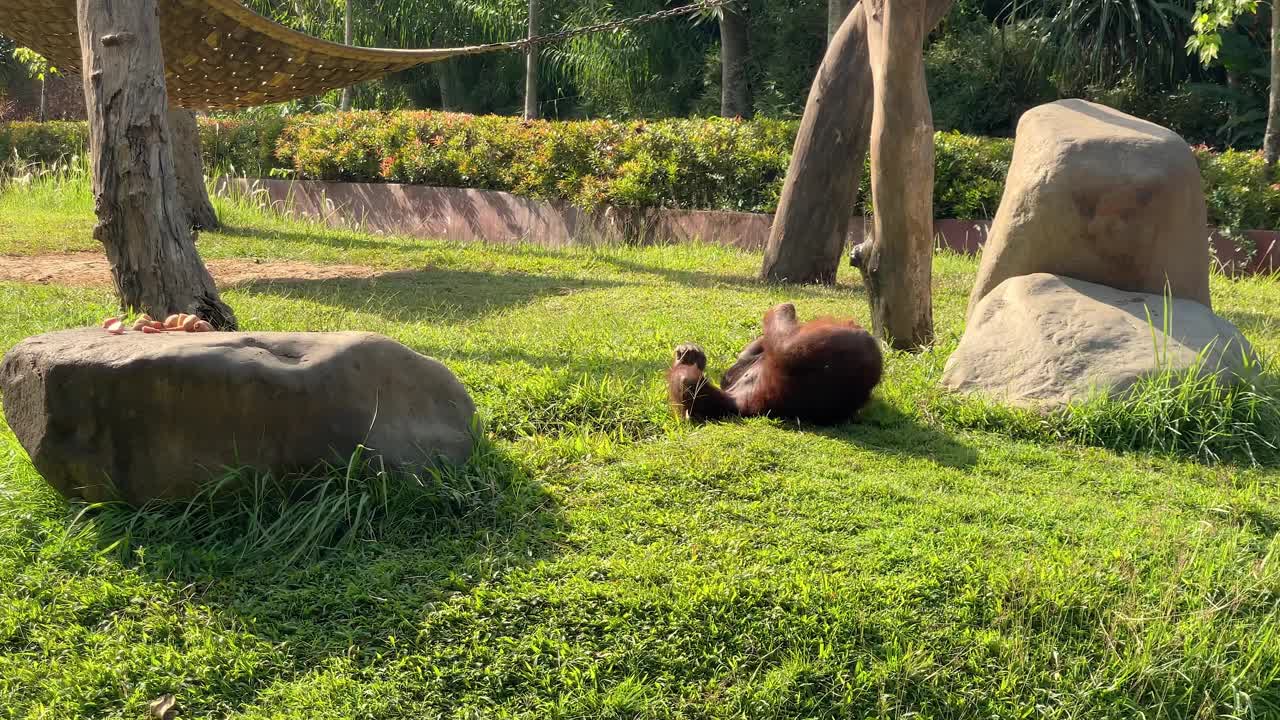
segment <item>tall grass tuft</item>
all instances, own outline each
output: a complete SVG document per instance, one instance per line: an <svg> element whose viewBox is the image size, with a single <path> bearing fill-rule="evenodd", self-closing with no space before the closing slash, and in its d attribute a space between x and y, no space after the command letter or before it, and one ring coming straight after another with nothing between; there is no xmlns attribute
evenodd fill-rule
<svg viewBox="0 0 1280 720"><path fill-rule="evenodd" d="M1098 392L1059 411L1044 414L1004 407L983 399L940 396L931 401L929 411L947 423L961 427L1006 433L1016 438L1048 442L1066 442L1128 452L1141 451L1188 457L1209 464L1227 463L1260 466L1280 463L1280 377L1241 347L1241 375L1233 379L1222 378L1208 366L1213 345L1204 348L1187 368L1173 368L1167 345L1172 334L1172 300L1166 292L1162 325L1157 328L1148 309L1147 316L1157 371L1139 378L1132 386L1117 392Z"/></svg>
<svg viewBox="0 0 1280 720"><path fill-rule="evenodd" d="M365 447L358 448L344 465L321 463L309 471L280 477L232 468L210 482L192 500L155 500L138 509L122 502L83 504L73 516L70 533L95 533L105 552L117 552L123 561L142 560L168 568L203 572L256 563L284 569L321 558L326 554L428 526L443 519L495 511L507 495L532 490L528 475L492 443L478 438L475 453L465 465L433 465L415 473L388 470L379 458L370 458Z"/></svg>
<svg viewBox="0 0 1280 720"><path fill-rule="evenodd" d="M15 151L10 156L0 158L0 192L14 187L22 189L43 186L59 188L86 189L90 180L89 158L83 155L65 155L52 162L32 161L23 158Z"/></svg>
<svg viewBox="0 0 1280 720"><path fill-rule="evenodd" d="M1188 456L1209 463L1231 462L1253 465L1271 464L1280 459L1276 444L1280 437L1280 401L1276 400L1280 386L1271 375L1251 366L1246 373L1255 379L1226 383L1205 370L1205 353L1192 366L1183 370L1165 369L1143 378L1119 397L1098 396L1068 409L1057 420L1059 434L1076 442L1124 451L1145 450Z"/></svg>

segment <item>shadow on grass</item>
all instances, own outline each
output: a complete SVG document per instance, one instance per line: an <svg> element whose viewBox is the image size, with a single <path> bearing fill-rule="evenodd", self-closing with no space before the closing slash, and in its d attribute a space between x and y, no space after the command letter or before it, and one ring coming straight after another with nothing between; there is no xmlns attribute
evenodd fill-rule
<svg viewBox="0 0 1280 720"><path fill-rule="evenodd" d="M300 248L320 246L343 249L365 249L400 254L407 260L415 253L452 248L474 248L487 256L516 259L564 259L567 250L540 246L531 242L491 243L455 241L393 235L381 235L358 229L324 228L317 230L297 230L279 226L263 227L224 225L221 229L200 235L215 243L219 237L271 241Z"/></svg>
<svg viewBox="0 0 1280 720"><path fill-rule="evenodd" d="M624 359L602 355L594 355L585 351L557 354L531 352L510 347L470 352L444 348L421 347L411 341L408 345L416 350L437 358L489 364L526 364L536 369L557 371L569 376L590 376L600 379L607 375L620 380L659 380L664 378L670 364L666 354L652 359Z"/></svg>
<svg viewBox="0 0 1280 720"><path fill-rule="evenodd" d="M1278 325L1280 325L1280 317L1273 313L1238 310L1228 310L1218 309L1214 311L1247 335L1267 335L1274 334Z"/></svg>
<svg viewBox="0 0 1280 720"><path fill-rule="evenodd" d="M200 234L201 243L215 242L219 237L261 240L270 240L285 244L303 247L325 246L349 249L359 249L395 251L404 250L404 243L355 232L329 231L313 232L275 228L269 229L224 225L218 230Z"/></svg>
<svg viewBox="0 0 1280 720"><path fill-rule="evenodd" d="M815 430L820 434L887 455L909 458L927 459L945 467L961 469L973 467L979 459L977 451L944 432L922 424L881 399L873 397L868 406L864 408L855 422L831 428L822 428Z"/></svg>
<svg viewBox="0 0 1280 720"><path fill-rule="evenodd" d="M601 255L598 260L608 264L619 270L630 273L656 276L668 282L691 287L704 288L718 286L728 286L743 289L766 289L775 285L753 276L719 274L668 268L643 264L608 255ZM819 296L816 291L823 289L830 290L828 286L787 284L797 301ZM853 283L839 285L841 291L862 291L863 287L860 277L855 274Z"/></svg>
<svg viewBox="0 0 1280 720"><path fill-rule="evenodd" d="M595 259L626 273L655 276L672 283L686 286L703 288L722 285L750 289L763 289L769 286L764 281L754 277L708 273L689 270L681 270L638 263L607 254L601 254Z"/></svg>
<svg viewBox="0 0 1280 720"><path fill-rule="evenodd" d="M503 274L457 270L430 269L387 272L370 278L315 279L274 278L269 280L253 280L236 283L230 287L249 293L304 300L350 311L374 313L392 321L413 321L446 318L462 321L475 318L488 313L529 304L541 298L589 290L617 287L623 284L615 281L591 280L522 274Z"/></svg>
<svg viewBox="0 0 1280 720"><path fill-rule="evenodd" d="M219 502L182 503L137 510L114 505L94 513L91 526L102 546L121 550L125 561L156 580L200 589L199 601L272 644L288 644L295 669L301 672L328 658L343 656L359 661L395 650L395 637L414 638L421 620L433 607L558 554L567 527L557 501L534 479L535 469L485 440L467 465L444 477L427 478L424 488L379 490L375 481L352 481L342 477L310 478L313 483L333 482L330 492L308 492L306 487L266 494L241 487Z"/></svg>

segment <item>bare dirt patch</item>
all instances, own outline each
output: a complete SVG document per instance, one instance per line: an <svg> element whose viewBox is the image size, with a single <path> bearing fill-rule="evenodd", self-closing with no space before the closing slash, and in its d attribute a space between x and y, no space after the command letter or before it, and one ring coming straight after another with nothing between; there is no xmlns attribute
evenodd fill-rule
<svg viewBox="0 0 1280 720"><path fill-rule="evenodd" d="M22 282L36 284L90 287L109 287L112 283L108 261L102 254L83 252L76 253L23 256L0 256L0 282ZM207 265L218 286L230 287L247 283L279 282L283 283L333 279L365 279L383 275L385 271L357 265L326 265L287 261L259 261L236 259L217 259L207 261Z"/></svg>

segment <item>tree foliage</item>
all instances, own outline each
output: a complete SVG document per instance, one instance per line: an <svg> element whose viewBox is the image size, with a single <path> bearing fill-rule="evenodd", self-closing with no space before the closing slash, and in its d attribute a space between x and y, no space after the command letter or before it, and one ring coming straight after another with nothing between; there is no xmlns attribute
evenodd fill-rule
<svg viewBox="0 0 1280 720"><path fill-rule="evenodd" d="M1269 84L1270 29L1255 12L1258 0L957 0L950 15L929 38L926 59L930 98L937 128L989 135L1011 135L1023 110L1066 95L1094 100L1172 127L1189 140L1219 147L1256 147L1262 139ZM717 115L721 104L720 31L714 15L655 22L543 46L539 87L542 115L557 119L599 118L628 119ZM747 72L754 115L772 118L799 118L826 45L827 0L738 0L749 19ZM352 106L358 109L447 109L475 113L517 114L522 110L524 56L513 52L455 58L357 85ZM383 47L433 47L518 39L525 35L526 0L352 0L355 45ZM652 13L688 0L543 0L545 32ZM328 40L342 41L345 0L245 0L253 9L290 27ZM14 43L0 39L0 92L32 106L28 68L13 57ZM241 113L245 115L282 115L337 109L340 93Z"/></svg>
<svg viewBox="0 0 1280 720"><path fill-rule="evenodd" d="M1197 55L1202 64L1207 65L1219 58L1223 45L1223 30L1233 25L1240 16L1256 13L1258 5L1257 0L1198 0L1192 24L1193 34L1186 40L1186 49Z"/></svg>
<svg viewBox="0 0 1280 720"><path fill-rule="evenodd" d="M30 77L43 82L47 77L59 74L57 67L53 66L45 57L26 47L16 47L13 52L14 58L26 71Z"/></svg>

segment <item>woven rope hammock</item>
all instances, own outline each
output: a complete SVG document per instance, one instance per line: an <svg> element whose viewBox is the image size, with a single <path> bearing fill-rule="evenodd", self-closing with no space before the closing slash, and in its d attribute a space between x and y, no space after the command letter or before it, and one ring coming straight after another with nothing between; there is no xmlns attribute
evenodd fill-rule
<svg viewBox="0 0 1280 720"><path fill-rule="evenodd" d="M194 109L232 109L286 101L311 96L425 63L485 51L483 46L418 50L371 49L352 47L322 40L292 30L260 16L234 0L160 0L161 42L165 57L167 85L172 105ZM74 72L81 67L75 0L0 0L0 32L46 57L56 67Z"/></svg>
<svg viewBox="0 0 1280 720"><path fill-rule="evenodd" d="M648 15L528 40L449 48L408 50L359 48L322 40L284 27L246 8L236 0L159 0L161 43L165 58L166 81L171 105L197 110L234 109L287 101L311 96L445 58L519 48L588 32L611 29L662 18L692 13L723 0L709 0ZM0 33L41 54L62 71L77 72L81 64L75 0L0 0Z"/></svg>

